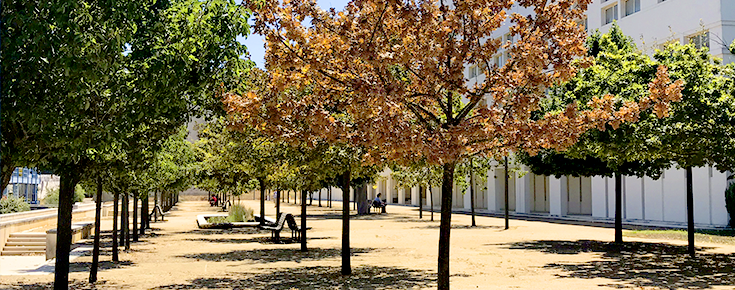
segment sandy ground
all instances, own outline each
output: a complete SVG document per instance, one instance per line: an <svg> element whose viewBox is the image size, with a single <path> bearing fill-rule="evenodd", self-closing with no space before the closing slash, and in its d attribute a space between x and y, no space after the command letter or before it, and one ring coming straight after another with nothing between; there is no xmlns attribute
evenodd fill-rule
<svg viewBox="0 0 735 290"><path fill-rule="evenodd" d="M339 202L334 202L335 208L308 206L308 226L313 227L308 234L309 252L301 252L299 243L275 244L269 241L270 232L251 229L229 230L202 230L197 228L195 215L216 211L204 201L187 201L179 203L165 221L152 224L153 231L133 244L131 252L121 252L119 264L110 263L109 234L103 237L104 244L99 281L95 286L86 284L91 256L80 257L71 264L71 288L84 289L411 289L435 289L438 245L438 213L435 221L429 221L429 212L419 221L417 207L388 206L388 214L354 217L351 222L352 267L353 275L345 277L340 275L341 224ZM503 219L478 216L477 227L471 228L470 216L455 214L452 219L451 250L451 289L680 289L734 289L735 246L700 243L700 254L696 260L686 259L684 243L627 238L625 249L617 250L609 244L613 236L613 229L511 220L511 230L503 230ZM51 286L53 275L0 276L0 289L43 289ZM291 204L283 204L283 211L297 214L301 210ZM273 202L267 202L268 216L274 216ZM242 201L247 206L258 209L256 201ZM102 227L109 229L111 221L105 220ZM291 237L287 229L281 236Z"/></svg>

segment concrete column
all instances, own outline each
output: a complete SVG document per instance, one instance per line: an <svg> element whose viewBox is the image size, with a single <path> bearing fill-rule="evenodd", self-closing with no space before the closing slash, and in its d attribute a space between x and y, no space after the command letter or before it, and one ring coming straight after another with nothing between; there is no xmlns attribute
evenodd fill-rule
<svg viewBox="0 0 735 290"><path fill-rule="evenodd" d="M398 204L405 204L405 187L400 187L402 188L399 188L397 193L398 195Z"/></svg>
<svg viewBox="0 0 735 290"><path fill-rule="evenodd" d="M466 181L469 185L462 196L463 200L463 208L466 210L470 210L471 208L471 198L470 194L471 190L470 186L472 186L470 183L470 178L468 177L466 177Z"/></svg>
<svg viewBox="0 0 735 290"><path fill-rule="evenodd" d="M532 188L530 183L531 181L530 176L530 172L521 177L519 172L515 174L516 182L516 213L530 213L532 208L532 199L528 190ZM526 172L529 171L525 168L521 169Z"/></svg>
<svg viewBox="0 0 735 290"><path fill-rule="evenodd" d="M486 204L488 211L497 211L500 207L498 203L499 199L497 194L503 195L502 191L501 193L496 192L496 184L497 178L502 178L501 176L497 176L497 172L495 168L492 169L488 171L488 175L486 185Z"/></svg>
<svg viewBox="0 0 735 290"><path fill-rule="evenodd" d="M392 178L388 177L385 183L386 185L385 191L387 191L383 194L385 195L386 203L392 203L392 193L394 186L394 180L393 182Z"/></svg>
<svg viewBox="0 0 735 290"><path fill-rule="evenodd" d="M411 204L417 206L419 205L419 187L415 186L410 189L411 199Z"/></svg>
<svg viewBox="0 0 735 290"><path fill-rule="evenodd" d="M609 205L609 196L611 193L614 197L614 192L609 192L608 188L608 184L607 178L602 177L598 176L593 176L595 177L591 177L591 183L592 215L594 217L606 218L615 216L614 215L614 205Z"/></svg>
<svg viewBox="0 0 735 290"><path fill-rule="evenodd" d="M561 178L557 178L554 176L549 176L549 197L550 215L555 216L563 216L567 215L568 196L567 181L567 176L562 176Z"/></svg>

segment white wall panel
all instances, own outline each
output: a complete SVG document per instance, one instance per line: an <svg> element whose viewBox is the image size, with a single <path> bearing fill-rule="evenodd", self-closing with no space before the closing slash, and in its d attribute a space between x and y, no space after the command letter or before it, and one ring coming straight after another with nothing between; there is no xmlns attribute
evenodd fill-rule
<svg viewBox="0 0 735 290"><path fill-rule="evenodd" d="M643 219L643 197L644 199L643 190L643 179L633 176L625 176L625 190L624 194L625 198L624 204L625 206L625 219Z"/></svg>
<svg viewBox="0 0 735 290"><path fill-rule="evenodd" d="M664 220L663 215L663 206L664 202L663 187L663 181L660 177L658 180L654 180L646 176L644 179L645 205L644 203L645 211L645 216L647 220L662 221Z"/></svg>
<svg viewBox="0 0 735 290"><path fill-rule="evenodd" d="M694 217L695 223L710 224L710 190L709 186L710 182L709 167L700 167L692 169L693 177L694 211Z"/></svg>
<svg viewBox="0 0 735 290"><path fill-rule="evenodd" d="M665 221L686 222L686 175L684 170L679 170L674 168L666 170L663 177L664 195L665 202L664 205L664 217Z"/></svg>

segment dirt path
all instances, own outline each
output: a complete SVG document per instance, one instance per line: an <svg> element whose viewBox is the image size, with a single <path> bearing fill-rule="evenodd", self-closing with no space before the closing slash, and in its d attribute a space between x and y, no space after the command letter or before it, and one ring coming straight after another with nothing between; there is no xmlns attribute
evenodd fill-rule
<svg viewBox="0 0 735 290"><path fill-rule="evenodd" d="M419 221L416 207L389 206L387 214L356 217L351 224L353 276L345 277L339 276L341 222L339 209L313 206L308 207L308 225L314 228L308 233L310 252L302 253L298 244L274 244L269 242L270 233L253 229L235 230L201 230L196 227L195 215L215 211L204 201L186 201L179 204L165 222L152 224L154 232L132 245L132 252L120 254L121 264L111 264L108 241L101 257L102 268L97 289L435 289L439 221L428 221L428 213ZM681 242L676 245L631 238L622 251L614 251L609 243L614 234L611 229L511 220L511 230L502 230L503 219L478 217L478 228L469 228L470 216L454 215L451 242L452 289L616 289L623 288L646 289L706 288L715 289L733 289L735 278L731 273L735 263L735 246L701 244L706 252L695 261L689 261L684 254L686 249ZM53 275L40 276L4 276L0 282L1 289L36 289L50 286ZM74 261L70 277L74 288L91 288L85 283L91 257L85 256ZM300 208L284 203L283 211L298 214ZM259 209L255 201L243 201L248 207ZM273 203L267 205L268 216L274 216ZM289 237L289 231L284 231L282 236ZM109 220L103 224L109 228Z"/></svg>

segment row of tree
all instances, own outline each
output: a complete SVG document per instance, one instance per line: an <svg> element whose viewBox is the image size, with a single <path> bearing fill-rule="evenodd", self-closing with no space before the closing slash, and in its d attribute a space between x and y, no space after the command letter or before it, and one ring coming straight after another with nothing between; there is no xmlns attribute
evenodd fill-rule
<svg viewBox="0 0 735 290"><path fill-rule="evenodd" d="M366 200L364 185L377 174L377 166L362 166L360 150L346 145L330 145L325 142L308 146L290 143L262 134L251 127L238 123L235 115L228 118L220 118L203 126L199 131L200 140L196 144L196 155L200 167L198 187L220 194L227 193L238 196L254 189L260 191L260 217L266 216L265 200L267 191L275 191L276 216L280 215L281 192L298 192L301 199L301 211L302 237L306 237L306 199L309 194L324 188L339 187L343 190L343 201L349 201L351 189L357 194L362 193L362 198L356 197L356 200ZM264 75L262 71L253 68L248 86L257 85ZM307 251L306 239L301 238L302 251ZM347 210L342 213L349 216L349 203L345 202L344 206ZM363 186L363 190L356 189Z"/></svg>
<svg viewBox="0 0 735 290"><path fill-rule="evenodd" d="M626 43L630 53L620 46L615 54L600 53L601 46L618 36L594 37L585 48L586 32L574 20L583 18L589 0L534 1L394 1L363 0L350 2L343 10L322 11L313 1L249 1L244 4L255 11L254 31L267 37L268 82L243 94L231 93L224 96L235 124L288 143L309 146L316 144L347 144L362 151L360 162L373 165L398 164L396 179L405 185L441 186L441 217L438 262L438 289L449 289L449 248L453 186L466 180L468 174L456 171L467 163L473 169L475 158L501 160L511 152L524 152L530 156L552 152L573 152L578 140L597 134L615 134L608 131L639 126L625 124L650 119L652 124L667 123L658 119L703 113L693 109L679 110L677 101L696 90L697 79L688 77L692 69L704 70L712 76L725 74L725 70L713 71L703 64L711 62L707 54L685 46L669 47L651 60ZM609 158L627 159L648 148L625 146L616 149L625 152L618 158L610 151ZM483 76L468 84L465 72L468 66L478 66ZM693 147L674 150L670 147L650 152L655 156L683 152ZM680 67L677 58L701 58L694 67ZM510 36L496 39L494 35L503 24L509 24ZM510 58L501 64L495 61L498 52ZM648 130L661 132L674 128L649 126ZM691 167L699 164L680 162L680 166ZM720 98L729 102L731 92ZM426 176L436 173L422 180L411 175ZM532 14L510 13L511 9ZM721 150L720 155L734 155ZM692 127L685 135L698 130ZM617 62L618 67L605 66Z"/></svg>
<svg viewBox="0 0 735 290"><path fill-rule="evenodd" d="M186 171L177 168L187 156L179 154L184 145L170 138L180 140L181 128L191 117L223 112L217 93L248 70L251 64L244 56L247 49L235 39L249 33L247 22L250 11L230 0L113 1L76 0L72 1L1 1L0 36L2 40L0 57L2 81L0 93L2 108L1 174L3 188L16 166L37 167L61 175L54 289L67 289L71 227L72 199L75 186L85 180L96 184L98 205L102 190L107 190L126 201L131 194L135 201L153 191L168 197L185 183ZM95 264L89 280L96 281ZM99 238L99 218L94 235ZM123 202L123 213L127 212L127 202Z"/></svg>

